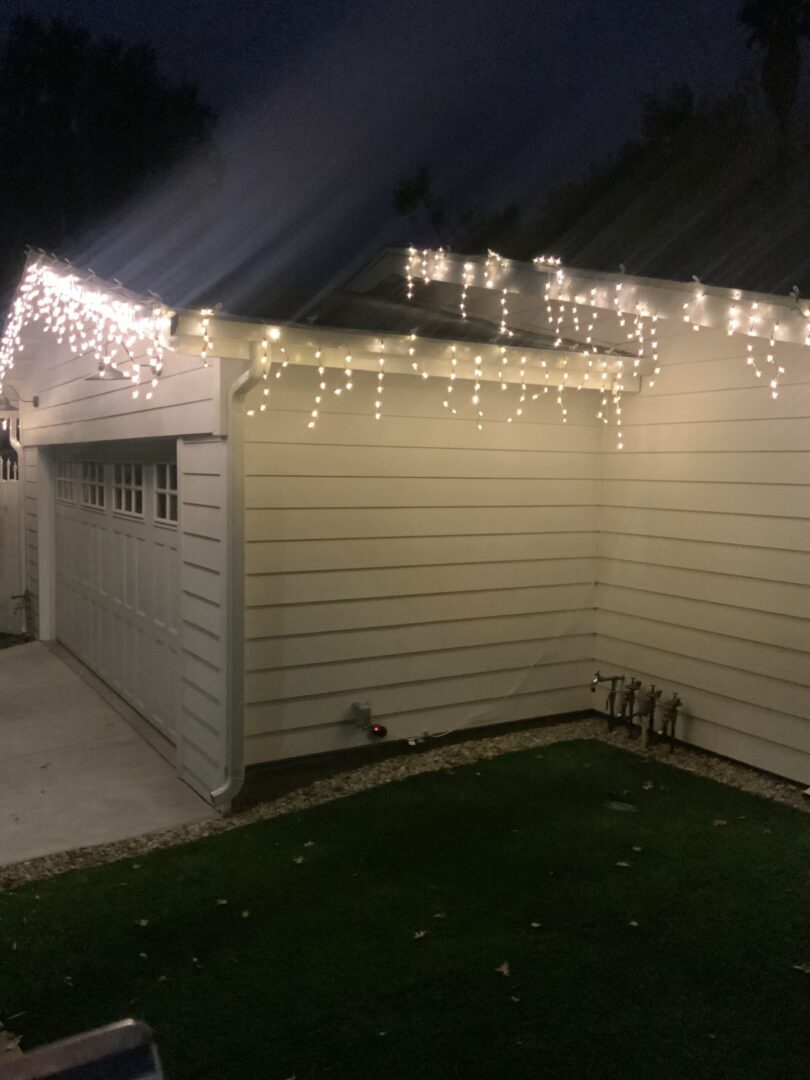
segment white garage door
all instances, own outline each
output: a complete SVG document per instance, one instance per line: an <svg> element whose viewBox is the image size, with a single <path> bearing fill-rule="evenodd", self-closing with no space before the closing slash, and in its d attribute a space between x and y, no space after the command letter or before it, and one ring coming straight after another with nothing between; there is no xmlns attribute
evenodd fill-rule
<svg viewBox="0 0 810 1080"><path fill-rule="evenodd" d="M56 637L172 741L176 738L180 671L178 638L179 606L177 469L173 450L159 447L127 453L103 451L98 447L77 453L65 450L56 463Z"/></svg>

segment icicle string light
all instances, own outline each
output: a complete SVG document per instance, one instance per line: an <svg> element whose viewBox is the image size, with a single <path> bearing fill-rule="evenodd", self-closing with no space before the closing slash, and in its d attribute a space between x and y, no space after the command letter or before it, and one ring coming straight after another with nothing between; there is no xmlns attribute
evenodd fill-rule
<svg viewBox="0 0 810 1080"><path fill-rule="evenodd" d="M457 376L457 366L458 362L456 354L456 347L454 343L451 347L451 356L450 360L451 368L449 375L445 393L445 397L442 403L443 407L451 412L452 415L456 415L457 411L452 403L452 395L454 391L454 386Z"/></svg>
<svg viewBox="0 0 810 1080"><path fill-rule="evenodd" d="M66 343L74 356L92 354L97 362L99 376L103 378L108 370L120 370L118 365L127 361L131 363L127 376L134 387L133 394L138 397L141 383L139 363L133 357L139 347L144 348L150 377L147 398L151 396L163 369L163 358L173 312L159 302L137 302L115 294L115 289L36 259L29 263L14 298L0 343L0 384L24 349L23 332L30 323L38 323L44 332L54 336L60 345Z"/></svg>
<svg viewBox="0 0 810 1080"><path fill-rule="evenodd" d="M475 407L478 418L477 424L478 430L483 430L483 424L484 414L481 402L481 381L483 378L483 359L480 354L475 356L475 359L473 392L471 396L471 403Z"/></svg>
<svg viewBox="0 0 810 1080"><path fill-rule="evenodd" d="M318 387L314 397L313 406L310 412L310 418L307 426L311 429L315 428L320 416L320 406L323 399L323 395L327 392L328 388L327 374L325 366L321 363L322 355L320 350L316 350L315 357L318 363L317 372L318 380Z"/></svg>
<svg viewBox="0 0 810 1080"><path fill-rule="evenodd" d="M380 339L378 364L379 368L377 375L376 397L374 405L375 411L374 417L375 421L379 421L382 416L385 370L385 344L383 339Z"/></svg>

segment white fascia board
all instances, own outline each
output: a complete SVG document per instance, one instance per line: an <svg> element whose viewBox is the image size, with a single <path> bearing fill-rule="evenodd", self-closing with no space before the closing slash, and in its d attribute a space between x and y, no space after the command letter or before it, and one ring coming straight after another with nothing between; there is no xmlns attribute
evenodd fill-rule
<svg viewBox="0 0 810 1080"><path fill-rule="evenodd" d="M630 373L631 359L602 352L589 354L563 349L542 349L464 341L454 343L448 340L397 334L376 334L363 331L281 325L272 328L278 332L278 339L269 341L267 347L268 370L271 374L283 365L345 370L348 354L352 370L378 373L382 368L387 375L450 378L453 349L457 360L456 378L470 380L476 378L476 355L484 358L481 382L525 383L529 385L565 385L602 390L620 381L624 392L632 393L639 389L639 376L652 370L648 359ZM242 358L255 355L258 343L264 340L268 327L263 324L228 320L221 322L213 317L208 327L212 354L221 357ZM200 349L199 316L189 313L180 320L172 344L184 353L192 355ZM521 357L526 357L525 379L521 378Z"/></svg>

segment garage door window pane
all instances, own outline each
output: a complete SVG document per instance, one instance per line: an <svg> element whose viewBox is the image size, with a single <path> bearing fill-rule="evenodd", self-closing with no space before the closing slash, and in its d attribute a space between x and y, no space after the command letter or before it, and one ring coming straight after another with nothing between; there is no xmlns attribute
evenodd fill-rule
<svg viewBox="0 0 810 1080"><path fill-rule="evenodd" d="M102 462L82 462L82 502L84 506L94 508L103 509L105 505L104 466Z"/></svg>
<svg viewBox="0 0 810 1080"><path fill-rule="evenodd" d="M158 463L155 468L155 519L165 524L175 524L178 519L177 474L177 467L175 463Z"/></svg>
<svg viewBox="0 0 810 1080"><path fill-rule="evenodd" d="M143 467L141 463L119 462L114 464L114 509L119 512L140 516L143 516Z"/></svg>
<svg viewBox="0 0 810 1080"><path fill-rule="evenodd" d="M61 461L57 463L57 471L56 492L58 500L73 502L75 498L74 489L74 466L73 462Z"/></svg>

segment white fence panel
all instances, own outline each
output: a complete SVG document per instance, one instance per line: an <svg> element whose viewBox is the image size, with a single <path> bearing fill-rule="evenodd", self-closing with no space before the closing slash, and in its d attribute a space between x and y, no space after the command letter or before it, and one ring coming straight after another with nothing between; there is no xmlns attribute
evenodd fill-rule
<svg viewBox="0 0 810 1080"><path fill-rule="evenodd" d="M20 633L23 629L23 613L19 597L23 590L20 541L20 517L22 510L22 486L18 481L18 465L6 456L0 459L0 633Z"/></svg>

